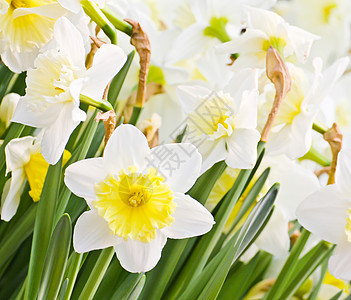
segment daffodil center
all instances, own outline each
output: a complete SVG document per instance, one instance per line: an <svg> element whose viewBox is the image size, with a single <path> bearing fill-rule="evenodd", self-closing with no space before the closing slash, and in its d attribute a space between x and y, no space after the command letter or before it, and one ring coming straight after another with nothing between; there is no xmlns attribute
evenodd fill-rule
<svg viewBox="0 0 351 300"><path fill-rule="evenodd" d="M128 204L133 207L137 207L145 204L145 203L148 199L148 198L141 189L140 191L134 192L130 198L128 200Z"/></svg>
<svg viewBox="0 0 351 300"><path fill-rule="evenodd" d="M193 135L205 135L212 138L216 139L225 136L230 136L234 129L234 120L233 116L234 112L233 108L233 102L229 94L221 92L217 92L219 93L214 93L202 99L200 105L189 116L188 124L189 128L189 132Z"/></svg>
<svg viewBox="0 0 351 300"><path fill-rule="evenodd" d="M10 6L15 9L20 8L27 8L39 6L40 5L36 2L38 1L28 0L12 0Z"/></svg>
<svg viewBox="0 0 351 300"><path fill-rule="evenodd" d="M275 122L275 126L284 124L285 125L292 124L292 123L296 116L300 114L302 111L302 105L304 98L304 93L301 87L300 88L298 84L293 84L290 91L289 92L283 102L281 106Z"/></svg>
<svg viewBox="0 0 351 300"><path fill-rule="evenodd" d="M75 72L74 71L71 66L63 65L59 74L59 79L54 79L53 82L54 87L55 85L55 90L59 92L59 93L64 92L69 89L70 85L76 78Z"/></svg>
<svg viewBox="0 0 351 300"><path fill-rule="evenodd" d="M324 7L323 10L323 21L326 23L330 22L329 21L329 19L332 13L335 9L337 6L337 4L335 3L331 3L331 4Z"/></svg>
<svg viewBox="0 0 351 300"><path fill-rule="evenodd" d="M130 239L134 240L138 240L145 243L151 242L156 236L156 230L169 226L175 221L172 215L176 206L173 200L173 193L168 185L164 182L165 180L154 168L150 168L146 173L140 173L136 167L131 167L127 170L123 170L117 175L110 174L102 181L95 184L95 189L96 199L92 204L97 210L98 214L106 220L113 234L126 240Z"/></svg>
<svg viewBox="0 0 351 300"><path fill-rule="evenodd" d="M231 40L226 30L226 26L228 22L228 19L224 17L212 17L209 22L209 26L207 26L204 30L204 35L207 36L216 38L223 43Z"/></svg>
<svg viewBox="0 0 351 300"><path fill-rule="evenodd" d="M262 49L267 52L268 50L271 46L277 50L281 56L282 57L284 58L284 49L286 45L286 41L279 37L270 37L269 40L266 40L263 42Z"/></svg>

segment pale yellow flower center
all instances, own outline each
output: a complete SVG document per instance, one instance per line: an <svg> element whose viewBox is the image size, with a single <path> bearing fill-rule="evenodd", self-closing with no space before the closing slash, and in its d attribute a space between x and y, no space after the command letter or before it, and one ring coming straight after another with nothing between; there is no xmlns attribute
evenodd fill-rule
<svg viewBox="0 0 351 300"><path fill-rule="evenodd" d="M230 136L234 129L234 106L232 102L229 94L221 92L217 92L210 95L205 98L201 99L200 105L190 114L188 119L189 135L194 136L198 136L205 135L212 138L216 139L221 137Z"/></svg>
<svg viewBox="0 0 351 300"><path fill-rule="evenodd" d="M70 92L70 86L73 81L81 76L85 70L80 70L72 64L68 57L55 50L49 50L43 54L39 55L36 61L36 68L28 71L26 96L31 98L31 105L34 107L30 108L35 111L40 110L45 110L47 105L54 103L60 103L74 101Z"/></svg>
<svg viewBox="0 0 351 300"><path fill-rule="evenodd" d="M19 52L24 52L33 50L33 48L42 46L48 42L52 38L53 28L56 19L46 17L33 13L20 16L14 16L15 11L20 8L29 8L38 7L49 4L56 3L56 0L13 0L11 1L7 0L9 7L7 11L4 15L0 15L0 38L6 41L11 50Z"/></svg>
<svg viewBox="0 0 351 300"><path fill-rule="evenodd" d="M128 171L123 170L117 175L109 175L102 181L95 184L95 192L97 199L93 201L93 205L97 210L99 215L103 217L107 222L113 234L126 240L130 239L134 240L138 240L145 243L151 242L156 236L156 229L161 229L172 224L174 221L172 214L176 206L173 200L173 193L168 185L164 183L165 179L158 172L155 168L149 168L146 174L141 174L136 167L130 167Z"/></svg>

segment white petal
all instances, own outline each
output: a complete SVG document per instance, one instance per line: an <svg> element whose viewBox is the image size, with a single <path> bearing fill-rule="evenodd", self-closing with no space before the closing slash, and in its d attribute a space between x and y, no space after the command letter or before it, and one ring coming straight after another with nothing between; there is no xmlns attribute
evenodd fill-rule
<svg viewBox="0 0 351 300"><path fill-rule="evenodd" d="M182 85L184 86L178 86L177 90L177 94L178 98L179 99L183 109L188 114L195 111L202 102L203 101L211 94L211 90L205 87L199 86L188 86Z"/></svg>
<svg viewBox="0 0 351 300"><path fill-rule="evenodd" d="M29 97L23 96L25 97L21 97L17 105L13 116L11 121L34 127L40 128L44 128L50 126L57 118L57 114L62 108L62 103L55 104L51 105L48 105L47 109L40 111L34 111L31 106L32 106L33 99Z"/></svg>
<svg viewBox="0 0 351 300"><path fill-rule="evenodd" d="M260 30L248 28L244 34L236 38L234 38L230 41L215 47L218 53L240 53L239 60L241 53L248 53L248 48L250 52L248 54L251 56L255 56L255 51L258 51L262 49L262 45L264 41L268 39L267 35ZM236 60L234 66L237 62Z"/></svg>
<svg viewBox="0 0 351 300"><path fill-rule="evenodd" d="M45 129L41 145L41 152L45 160L50 164L56 164L60 158L64 150L70 136L73 131L80 122L72 121L72 112L74 108L74 103L68 103L70 102L64 104L60 113L56 121L49 127Z"/></svg>
<svg viewBox="0 0 351 300"><path fill-rule="evenodd" d="M85 200L95 199L94 184L99 182L105 179L108 173L104 170L103 158L92 158L79 161L74 163L67 167L65 174L64 181L66 185L72 192L78 196L87 199Z"/></svg>
<svg viewBox="0 0 351 300"><path fill-rule="evenodd" d="M16 73L20 73L29 69L29 68L34 66L34 61L36 57L37 57L39 52L38 48L34 48L32 51L24 52L18 52L14 51L9 47L2 53L1 54L1 58L5 65L12 71Z"/></svg>
<svg viewBox="0 0 351 300"><path fill-rule="evenodd" d="M110 138L106 146L103 158L104 158L105 169L112 173L116 174L122 169L128 169L128 167L135 166L141 171L145 168L147 164L151 162L150 149L148 145L146 137L142 133L141 131L134 126L128 124L124 125L118 126Z"/></svg>
<svg viewBox="0 0 351 300"><path fill-rule="evenodd" d="M333 276L340 279L347 280L351 280L351 243L347 241L346 236L344 236L344 238L342 242L338 244L333 254L329 260L328 269Z"/></svg>
<svg viewBox="0 0 351 300"><path fill-rule="evenodd" d="M12 172L12 176L6 183L3 192L1 200L2 205L1 208L1 219L5 221L10 221L15 214L19 205L21 194L25 185L25 174L23 169L19 169Z"/></svg>
<svg viewBox="0 0 351 300"><path fill-rule="evenodd" d="M64 53L72 59L72 63L80 69L85 69L84 63L85 53L84 45L82 36L72 23L66 18L62 17L55 22L54 29L54 38L60 51Z"/></svg>
<svg viewBox="0 0 351 300"><path fill-rule="evenodd" d="M257 108L258 94L258 90L247 90L242 94L241 101L241 102L237 113L236 114L234 118L235 125L239 128L254 129L257 127Z"/></svg>
<svg viewBox="0 0 351 300"><path fill-rule="evenodd" d="M120 242L120 239L114 235L110 229L109 230L108 224L103 217L99 216L96 210L91 210L83 213L78 219L74 228L73 241L74 250L79 253L83 253L88 252L93 250L102 249L112 246L114 246Z"/></svg>
<svg viewBox="0 0 351 300"><path fill-rule="evenodd" d="M223 160L227 157L228 153L226 148L225 141L224 139L219 139L214 141L212 140L206 140L201 143L198 147L198 149L202 156L202 161L201 174L208 170L211 167L217 162Z"/></svg>
<svg viewBox="0 0 351 300"><path fill-rule="evenodd" d="M175 41L172 49L166 57L166 61L171 63L190 58L204 50L206 46L207 42L209 38L205 36L203 32L205 27L202 25L195 23L186 29L177 37Z"/></svg>
<svg viewBox="0 0 351 300"><path fill-rule="evenodd" d="M118 258L123 268L130 272L134 273L139 272L146 272L150 270L155 267L161 257L161 253L164 246L167 240L166 236L162 232L158 231L154 240L149 243L143 243L139 241L127 240L129 241L124 241L116 246L115 245L115 250Z"/></svg>
<svg viewBox="0 0 351 300"><path fill-rule="evenodd" d="M288 232L288 220L282 211L278 209L275 209L271 218L262 232L259 236L255 243L259 248L274 255L278 257L283 257L288 254L289 249L290 245L290 240Z"/></svg>
<svg viewBox="0 0 351 300"><path fill-rule="evenodd" d="M178 143L176 144L171 144L161 145L152 149L151 152L152 160L147 167L156 167L162 176L166 178L166 182L174 192L187 192L195 182L200 173L201 163L201 156L200 154L194 145L187 143Z"/></svg>
<svg viewBox="0 0 351 300"><path fill-rule="evenodd" d="M231 78L229 82L226 86L224 90L230 93L231 97L238 102L245 102L246 99L242 99L243 95L243 92L247 90L249 91L253 90L257 90L258 84L258 75L257 70L253 69L242 69L242 70L235 72L233 72L233 76Z"/></svg>
<svg viewBox="0 0 351 300"><path fill-rule="evenodd" d="M344 195L351 195L351 184L350 186L351 178L351 149L342 149L338 156L338 162L336 170L336 182L341 191Z"/></svg>
<svg viewBox="0 0 351 300"><path fill-rule="evenodd" d="M253 129L235 128L232 135L227 139L228 155L226 161L227 165L232 168L247 169L253 168L257 158L257 145L260 138L260 135L258 131Z"/></svg>
<svg viewBox="0 0 351 300"><path fill-rule="evenodd" d="M96 100L100 100L103 96L104 91L109 81L117 74L124 64L127 57L123 50L119 47L115 45L109 44L105 44L99 48L94 57L93 66L87 71L86 75L86 79L81 93Z"/></svg>
<svg viewBox="0 0 351 300"><path fill-rule="evenodd" d="M299 165L285 156L265 157L262 166L270 166L271 170L269 176L271 182L280 182L280 188L275 203L276 207L283 210L288 219L292 220L296 219L296 208L306 197L319 190L320 186L318 179L315 175L312 170L307 169Z"/></svg>
<svg viewBox="0 0 351 300"><path fill-rule="evenodd" d="M23 7L20 7L14 10L12 17L15 19L15 18L31 14L35 14L54 19L60 18L62 16L67 12L60 4L56 3L52 3L52 4L43 5L36 7L31 7L27 8Z"/></svg>
<svg viewBox="0 0 351 300"><path fill-rule="evenodd" d="M214 219L211 213L202 205L197 201L189 196L179 193L175 193L175 197L174 200L177 205L175 211L172 215L175 219L174 223L172 223L170 227L165 227L161 230L167 237L175 239L189 238L192 237L202 235L210 231L214 223Z"/></svg>
<svg viewBox="0 0 351 300"><path fill-rule="evenodd" d="M35 138L31 136L26 136L28 137L18 138L12 139L5 148L6 164L6 174L11 171L21 168L23 168L25 164L29 162L31 153L31 149L33 145Z"/></svg>
<svg viewBox="0 0 351 300"><path fill-rule="evenodd" d="M81 7L80 0L58 0L58 1L62 6L63 7L69 10L74 13L78 13L80 11Z"/></svg>
<svg viewBox="0 0 351 300"><path fill-rule="evenodd" d="M7 1L3 0L1 0L0 3L0 14L4 15L5 14L6 14L9 8L9 3Z"/></svg>
<svg viewBox="0 0 351 300"><path fill-rule="evenodd" d="M336 185L329 185L314 193L308 197L301 203L297 209L296 213L299 223L308 230L325 240L332 243L337 243L341 241L345 231L347 216L347 212L351 203L343 199Z"/></svg>
<svg viewBox="0 0 351 300"><path fill-rule="evenodd" d="M296 54L297 59L302 63L306 62L307 59L310 53L311 48L314 41L319 39L319 37L298 27L292 26L289 25L287 29L287 34L288 34L292 44L294 48L294 51Z"/></svg>

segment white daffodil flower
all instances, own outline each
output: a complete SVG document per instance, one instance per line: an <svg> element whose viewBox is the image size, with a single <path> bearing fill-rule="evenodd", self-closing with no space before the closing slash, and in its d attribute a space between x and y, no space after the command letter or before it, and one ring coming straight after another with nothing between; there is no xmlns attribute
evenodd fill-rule
<svg viewBox="0 0 351 300"><path fill-rule="evenodd" d="M10 124L14 112L20 97L21 96L15 93L10 93L10 94L5 95L0 104L0 136L3 136L2 135Z"/></svg>
<svg viewBox="0 0 351 300"><path fill-rule="evenodd" d="M121 265L130 272L145 272L150 270L156 265L160 258L162 249L166 243L167 237L177 239L193 237L207 233L212 227L214 223L213 217L199 202L184 194L192 186L199 175L201 164L201 156L192 144L169 144L156 147L150 150L146 138L136 127L129 125L119 125L107 143L103 157L83 160L73 164L68 167L65 174L65 184L75 194L85 199L91 210L83 213L79 218L74 229L73 244L76 252L81 253L113 246Z"/></svg>
<svg viewBox="0 0 351 300"><path fill-rule="evenodd" d="M289 158L294 159L301 157L310 149L312 142L312 126L321 104L332 87L335 83L343 74L349 62L348 58L342 58L337 61L322 73L322 62L318 59L314 59L315 73L312 79L308 76L309 74L291 64L288 64L290 73L292 80L292 85L290 90L283 101L276 119L267 144L267 151L273 155L286 154ZM265 91L262 95L263 100L259 105L259 127L263 127L272 106L275 92L273 84L265 86Z"/></svg>
<svg viewBox="0 0 351 300"><path fill-rule="evenodd" d="M267 8L273 5L275 1L267 0L260 1L254 0L238 0L234 1L230 0L196 0L192 1L189 1L189 6L196 22L192 24L181 33L174 42L172 49L169 53L168 58L173 62L193 57L206 49L216 45L220 42L225 42L231 39L229 32L235 36L239 35L241 28L240 20L241 8L243 4L247 5L258 6L263 8ZM184 9L179 11L184 12Z"/></svg>
<svg viewBox="0 0 351 300"><path fill-rule="evenodd" d="M231 80L223 90L216 92L202 86L180 86L178 89L178 96L187 115L186 123L187 127L184 141L194 143L197 147L203 158L202 173L218 161L225 160L228 166L233 168L248 169L253 167L257 157L257 144L260 138L259 132L255 129L257 124L257 98L258 94L257 85L257 73L253 70L244 70L234 74Z"/></svg>
<svg viewBox="0 0 351 300"><path fill-rule="evenodd" d="M49 165L40 153L40 146L41 134L37 137L28 136L26 137L12 139L5 148L6 162L6 173L11 172L12 176L6 183L1 198L1 219L8 222L15 214L19 205L21 195L27 179L31 189L29 193L34 202L39 201L45 178ZM65 151L63 159L63 163L66 163L70 156L69 152Z"/></svg>
<svg viewBox="0 0 351 300"><path fill-rule="evenodd" d="M303 0L292 0L294 1L289 1L288 6L286 1L281 2L285 9L283 9L283 17L293 24L320 36L321 38L312 45L311 55L321 57L328 64L337 58L346 55L350 47L350 33L351 18L349 12L351 8L351 4L349 0L311 0L307 1Z"/></svg>
<svg viewBox="0 0 351 300"><path fill-rule="evenodd" d="M56 0L34 0L30 1L24 0L0 0L0 50L1 58L8 67L14 72L19 73L33 66L33 60L37 57L40 48L48 42L52 37L53 28L56 20L67 12Z"/></svg>
<svg viewBox="0 0 351 300"><path fill-rule="evenodd" d="M107 84L121 68L126 60L126 55L118 46L107 44L102 46L95 54L93 65L88 71L85 67L85 53L83 40L79 32L64 16L56 22L54 29L54 38L45 52L39 55L35 61L35 68L29 70L26 80L27 86L25 96L21 98L16 108L12 121L35 127L44 129L41 150L44 157L48 163L55 164L59 159L71 134L78 124L86 119L86 113L79 108L81 94L100 101Z"/></svg>
<svg viewBox="0 0 351 300"><path fill-rule="evenodd" d="M270 11L251 7L245 7L247 29L242 35L216 47L220 53L240 53L233 65L233 69L239 69L244 67L265 68L266 62L266 54L268 49L272 46L277 49L282 57L293 61L297 60L303 64L308 58L312 44L318 37L300 28L290 25L282 18L278 15Z"/></svg>
<svg viewBox="0 0 351 300"><path fill-rule="evenodd" d="M329 242L337 245L334 254L330 257L328 268L331 274L337 278L347 280L351 280L351 190L350 186L351 176L351 149L343 149L339 154L336 175L336 184L325 186L305 199L300 205L297 210L297 218L301 225L319 237Z"/></svg>

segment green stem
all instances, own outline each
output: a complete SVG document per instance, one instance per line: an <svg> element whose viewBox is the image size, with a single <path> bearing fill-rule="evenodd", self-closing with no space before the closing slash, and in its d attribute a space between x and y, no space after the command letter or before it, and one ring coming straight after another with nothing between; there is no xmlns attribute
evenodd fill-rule
<svg viewBox="0 0 351 300"><path fill-rule="evenodd" d="M132 26L125 22L119 19L113 12L113 11L106 6L102 9L101 10L102 12L113 25L116 29L125 33L130 36L132 35Z"/></svg>
<svg viewBox="0 0 351 300"><path fill-rule="evenodd" d="M312 129L319 133L323 135L328 129L325 125L317 121L316 120L313 124Z"/></svg>
<svg viewBox="0 0 351 300"><path fill-rule="evenodd" d="M107 18L96 4L88 0L81 0L81 4L86 14L100 27L109 38L110 39L112 44L117 44L117 35L115 30L113 26Z"/></svg>
<svg viewBox="0 0 351 300"><path fill-rule="evenodd" d="M133 109L131 117L129 121L129 124L136 125L137 122L140 116L141 112L143 108L138 106L134 106Z"/></svg>
<svg viewBox="0 0 351 300"><path fill-rule="evenodd" d="M304 160L307 159L315 162L324 167L330 166L331 163L330 159L329 159L319 152L318 151L314 146L311 146L310 150L302 157L298 159L300 160Z"/></svg>
<svg viewBox="0 0 351 300"><path fill-rule="evenodd" d="M83 103L93 106L105 112L112 110L113 110L112 104L103 99L99 100L100 101L91 98L87 96L80 94L80 102Z"/></svg>

